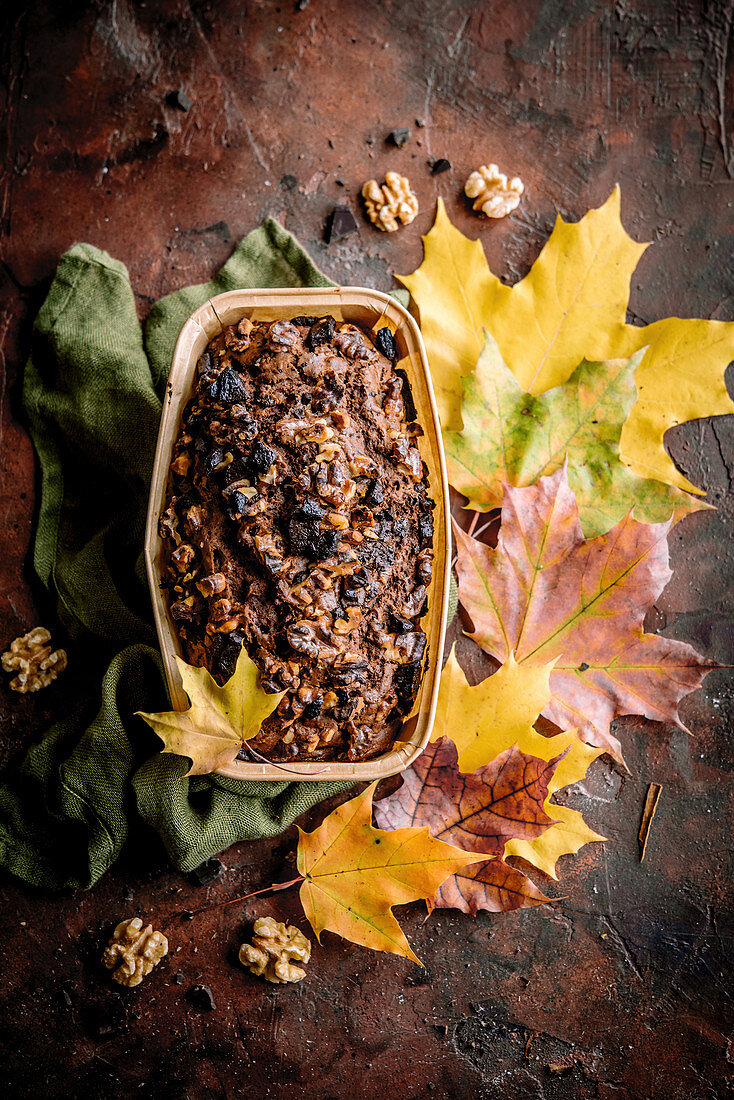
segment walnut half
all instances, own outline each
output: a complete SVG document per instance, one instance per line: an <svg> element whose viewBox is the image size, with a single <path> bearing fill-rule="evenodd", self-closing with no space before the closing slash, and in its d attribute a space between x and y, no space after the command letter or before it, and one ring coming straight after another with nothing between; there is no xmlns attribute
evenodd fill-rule
<svg viewBox="0 0 734 1100"><path fill-rule="evenodd" d="M412 191L409 179L394 172L387 172L385 179L385 183L381 188L375 179L367 180L362 189L366 211L371 221L378 229L388 232L395 232L402 225L411 224L419 210L417 195Z"/></svg>
<svg viewBox="0 0 734 1100"><path fill-rule="evenodd" d="M518 206L525 187L518 176L509 180L505 174L500 172L496 163L488 166L483 165L476 171L472 172L466 182L464 190L467 197L474 199L473 210L480 211L492 218L503 218Z"/></svg>
<svg viewBox="0 0 734 1100"><path fill-rule="evenodd" d="M122 986L129 987L138 986L168 952L168 940L161 932L153 930L152 923L144 927L141 918L135 917L118 924L102 956L102 964L112 972L112 979Z"/></svg>
<svg viewBox="0 0 734 1100"><path fill-rule="evenodd" d="M300 981L305 977L305 970L301 967L294 965L292 959L307 964L311 954L311 944L304 934L294 926L287 926L271 917L257 918L254 924L253 944L241 944L239 955L240 962L256 976L262 976L265 980L278 984Z"/></svg>
<svg viewBox="0 0 734 1100"><path fill-rule="evenodd" d="M17 674L10 683L10 689L22 693L34 692L51 684L66 667L68 658L64 649L53 650L49 643L52 635L46 628L36 627L25 635L14 640L7 651L2 654L2 668L7 672L15 671Z"/></svg>

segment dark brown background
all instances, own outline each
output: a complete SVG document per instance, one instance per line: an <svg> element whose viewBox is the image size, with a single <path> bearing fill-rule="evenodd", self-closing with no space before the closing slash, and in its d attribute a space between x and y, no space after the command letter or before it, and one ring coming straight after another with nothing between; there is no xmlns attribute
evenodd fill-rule
<svg viewBox="0 0 734 1100"><path fill-rule="evenodd" d="M34 459L18 414L18 381L32 321L61 252L77 240L92 241L128 264L142 315L159 295L211 274L243 234L271 213L293 231L334 280L390 288L392 272L414 269L440 193L459 228L483 239L492 268L512 281L525 273L552 226L555 209L574 219L622 184L624 224L636 238L654 240L633 280L631 317L643 323L674 313L734 320L731 49L732 3L697 0L528 0L524 2L313 0L307 3L100 0L5 7L2 30L3 70L0 185L3 383L0 554L3 642L51 616L27 563L34 508ZM86 896L46 897L5 880L0 960L3 1091L11 1097L374 1097L587 1098L705 1098L725 1096L732 1077L731 768L732 678L721 670L682 705L691 733L628 719L619 724L631 777L600 761L571 800L609 841L562 862L557 905L507 916L405 913L402 921L426 968L350 946L327 933L299 987L265 987L230 962L250 918L267 913L299 920L297 899L282 895L181 923L171 915L284 878L293 838L236 846L223 857L228 871L211 887L196 887L168 869L155 837L140 836L116 869ZM734 468L732 417L679 430L670 447L720 508L685 519L670 536L675 576L650 621L726 664L734 660L731 472ZM359 233L336 245L324 244L324 222L337 200L357 208L361 182L390 168L407 171L422 201L417 222L397 235L380 235L360 219ZM117 993L94 963L111 924L132 911L167 924L173 954L138 991ZM492 159L527 183L518 214L496 225L476 220L460 192L469 170ZM16 698L2 685L2 756L11 762L85 678L68 680L36 698ZM644 794L651 779L664 785L645 863L639 864L636 836ZM188 1004L184 992L198 979L212 987L218 1007L209 1014ZM400 151L384 144L389 129L410 124L413 139ZM167 106L166 95L181 87L194 101L188 113ZM432 178L427 162L448 156L454 170Z"/></svg>

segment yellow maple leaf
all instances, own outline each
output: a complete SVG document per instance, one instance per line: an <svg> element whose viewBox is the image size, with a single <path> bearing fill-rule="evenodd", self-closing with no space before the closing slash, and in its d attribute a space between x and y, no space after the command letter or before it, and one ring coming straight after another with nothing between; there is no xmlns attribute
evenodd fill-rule
<svg viewBox="0 0 734 1100"><path fill-rule="evenodd" d="M638 397L622 429L620 440L621 460L642 478L653 478L675 487L695 493L702 492L679 473L664 449L662 436L669 427L706 416L734 413L734 405L727 392L724 380L725 369L734 356L734 323L692 319L669 318L638 329L628 326L627 335L630 341L637 340L637 347L649 346L635 374Z"/></svg>
<svg viewBox="0 0 734 1100"><path fill-rule="evenodd" d="M151 713L136 711L151 727L164 743L163 751L191 758L192 766L186 775L207 774L233 761L245 741L256 735L265 719L273 712L285 693L266 694L260 686L260 672L242 647L234 673L225 685L220 687L206 669L189 665L179 657L175 658L190 705L189 710Z"/></svg>
<svg viewBox="0 0 734 1100"><path fill-rule="evenodd" d="M638 348L636 332L625 325L630 278L647 245L634 242L625 232L620 221L620 192L617 186L603 207L588 212L578 223L566 224L559 215L552 233L527 276L513 287L504 286L490 271L480 241L471 241L452 225L440 198L434 226L424 238L424 261L412 275L396 276L409 290L419 313L443 428L447 430L461 428L461 378L472 371L483 347L483 324L495 337L505 362L526 392L537 394L566 382L583 358L594 361L629 355Z"/></svg>
<svg viewBox="0 0 734 1100"><path fill-rule="evenodd" d="M504 361L524 391L535 397L566 382L584 359L593 362L629 357L649 344L635 377L638 395L621 431L620 460L637 475L700 495L700 491L678 472L663 446L666 428L702 417L734 413L724 382L724 369L734 357L734 323L670 317L639 329L625 323L631 275L647 245L632 241L620 221L621 192L616 186L606 203L570 225L558 217L551 235L527 276L512 287L504 286L490 271L480 243L468 239L452 225L440 199L434 226L424 238L425 256L419 268L410 275L396 276L409 290L420 317L444 432L462 428L462 378L470 374L482 350L482 325L492 334Z"/></svg>
<svg viewBox="0 0 734 1100"><path fill-rule="evenodd" d="M544 737L533 730L535 737L532 741L532 754L542 759L549 760L568 749L568 753L560 762L549 784L548 793L544 808L557 822L541 836L530 841L516 838L509 840L505 847L505 856L515 855L522 858L551 877L557 879L556 862L562 855L575 854L584 844L607 839L587 826L580 812L553 802L552 797L559 790L583 779L590 765L604 750L581 742L573 729L550 737Z"/></svg>
<svg viewBox="0 0 734 1100"><path fill-rule="evenodd" d="M528 731L550 699L549 674L554 664L517 664L513 653L497 671L476 686L470 686L452 648L441 675L437 708L432 740L445 736L453 741L458 751L458 768L463 773L470 773L487 764L501 752L515 744L528 755L535 755L522 742Z"/></svg>
<svg viewBox="0 0 734 1100"><path fill-rule="evenodd" d="M439 197L435 222L428 234L423 237L424 259L419 268L411 274L394 276L406 286L419 310L422 333L425 341L440 419L444 429L461 429L462 376L472 371L483 346L482 326L506 298L510 291L490 272L480 240L469 239L453 226Z"/></svg>
<svg viewBox="0 0 734 1100"><path fill-rule="evenodd" d="M553 231L527 276L511 288L508 297L487 318L487 326L496 340L504 361L525 391L535 396L567 381L583 359L597 361L633 354L629 344L636 339L625 324L631 277L647 245L634 242L625 231L620 220L621 193L617 185L605 204L588 212L576 223L566 223L558 215Z"/></svg>
<svg viewBox="0 0 734 1100"><path fill-rule="evenodd" d="M590 764L605 750L582 743L573 729L547 738L531 727L551 698L549 679L554 663L518 664L512 653L496 673L475 686L469 685L452 649L442 674L433 740L445 735L457 745L459 769L464 773L475 771L515 744L526 755L549 761L569 750L560 762L550 783L544 810L557 822L536 839L507 841L504 854L520 856L545 873L556 878L555 865L561 855L575 853L584 844L605 839L589 828L578 811L551 803L552 796L560 789L583 779Z"/></svg>
<svg viewBox="0 0 734 1100"><path fill-rule="evenodd" d="M332 931L356 944L406 957L420 964L392 912L393 906L421 899L432 898L444 880L470 864L487 861L487 855L469 853L431 837L427 827L381 830L372 826L372 800L376 782L361 794L338 807L311 834L299 829L297 867L304 880L300 889L300 898L305 913L318 939L324 930Z"/></svg>

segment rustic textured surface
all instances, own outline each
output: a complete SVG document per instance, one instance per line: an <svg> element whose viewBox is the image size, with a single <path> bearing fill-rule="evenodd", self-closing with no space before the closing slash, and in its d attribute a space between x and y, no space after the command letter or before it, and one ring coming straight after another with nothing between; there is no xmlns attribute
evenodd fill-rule
<svg viewBox="0 0 734 1100"><path fill-rule="evenodd" d="M159 294L209 275L244 232L271 213L297 234L332 278L382 287L417 264L438 193L463 231L482 235L493 268L512 280L525 272L552 224L554 208L575 218L622 183L624 223L636 237L654 239L634 281L632 314L645 322L674 312L734 320L730 33L734 8L725 0L542 0L490 2L311 0L307 3L98 0L88 4L5 5L0 32L3 67L0 187L2 246L0 332L6 375L2 397L1 641L51 618L27 565L34 495L33 451L17 419L18 379L32 319L61 251L80 238L105 248L129 264L142 315ZM618 723L630 777L599 761L573 802L610 841L562 863L557 905L508 916L406 913L403 924L427 969L325 938L297 988L268 989L233 963L254 915L302 920L295 897L285 893L184 921L174 914L293 876L286 858L294 837L231 848L221 877L203 887L169 871L155 841L140 835L120 865L90 895L47 899L6 880L0 961L5 1096L165 1097L302 1096L318 1100L390 1096L636 1100L723 1097L734 1070L732 1047L730 842L732 677L722 670L683 706L691 734L630 720ZM686 518L670 536L675 575L650 625L694 642L719 661L732 663L734 417L679 430L673 452L720 509ZM377 234L358 213L359 233L326 246L324 224L337 201L357 209L360 184L390 168L408 174L422 202L418 219L396 235ZM171 953L138 991L114 991L97 962L112 926L133 912L153 921L170 939ZM84 683L70 646L71 667L58 684L34 698L15 698L2 683L2 759L8 762ZM460 192L469 169L490 158L525 181L527 193L516 216L491 226L475 220ZM637 830L648 784L663 784L644 864L638 862ZM412 138L401 148L384 143L389 130L410 125ZM168 104L167 95L180 89L194 101L187 112ZM453 170L432 177L427 158L449 158Z"/></svg>

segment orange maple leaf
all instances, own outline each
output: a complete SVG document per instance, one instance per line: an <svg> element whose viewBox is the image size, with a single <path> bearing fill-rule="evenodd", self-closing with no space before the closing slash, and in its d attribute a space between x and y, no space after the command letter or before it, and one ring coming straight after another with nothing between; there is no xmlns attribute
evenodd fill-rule
<svg viewBox="0 0 734 1100"><path fill-rule="evenodd" d="M505 843L512 838L535 839L556 822L543 809L550 783L560 757L546 761L527 755L514 746L498 755L493 761L471 774L459 772L456 745L446 737L431 743L418 759L403 775L403 787L375 806L376 821L384 827L397 828L410 823L428 826L433 836L494 858L487 863L455 873L439 888L433 903L437 907L455 907L471 913L484 909L495 911L520 908L548 900L526 876L502 861Z"/></svg>
<svg viewBox="0 0 734 1100"><path fill-rule="evenodd" d="M407 957L419 963L391 910L392 906L431 897L447 877L485 858L430 837L427 827L414 827L385 831L372 827L372 798L376 783L372 783L362 794L338 807L310 834L299 829L297 867L304 880L300 889L300 898L305 913L318 939L323 930L330 930L357 944Z"/></svg>
<svg viewBox="0 0 734 1100"><path fill-rule="evenodd" d="M584 741L608 750L622 763L620 743L609 731L611 721L618 715L633 714L682 726L677 712L680 699L698 687L713 663L696 652L690 645L643 632L643 618L671 577L666 538L670 523L643 524L627 516L606 534L584 540L575 497L568 484L565 466L527 489L504 486L501 528L496 550L478 542L455 525L460 600L476 627L470 636L503 663L514 649L517 662L555 662L550 678L552 697L542 714L562 728L573 724Z"/></svg>

